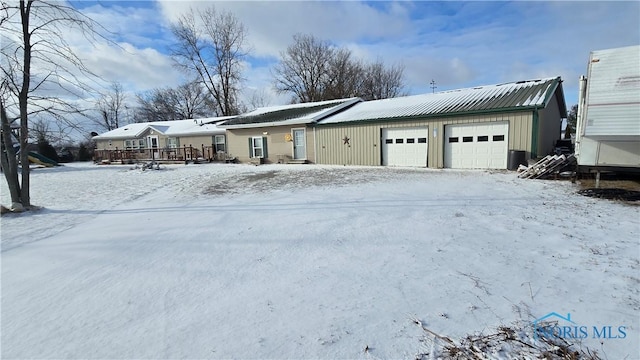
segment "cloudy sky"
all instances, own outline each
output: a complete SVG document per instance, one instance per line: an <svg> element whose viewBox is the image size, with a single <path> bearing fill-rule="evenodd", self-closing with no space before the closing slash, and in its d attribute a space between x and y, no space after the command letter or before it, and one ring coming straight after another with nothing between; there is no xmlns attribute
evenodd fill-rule
<svg viewBox="0 0 640 360"><path fill-rule="evenodd" d="M408 94L431 93L430 82L434 80L438 91L465 87L558 76L562 76L568 106L577 102L577 79L586 72L589 51L640 44L640 2L545 2L501 2L359 1L321 2L299 1L232 1L150 1L75 1L71 3L112 31L121 48L104 44L92 49L83 47L80 56L86 59L87 65L108 81L120 81L128 92L135 93L159 87L175 86L184 80L182 74L173 67L168 48L174 42L168 26L189 8L198 9L211 6L233 13L246 27L251 52L244 75L248 91L260 91L266 94L271 105L285 103L290 97L276 95L272 89L271 69L296 33L311 34L349 48L357 55L367 60L382 59L386 64L404 64Z"/></svg>

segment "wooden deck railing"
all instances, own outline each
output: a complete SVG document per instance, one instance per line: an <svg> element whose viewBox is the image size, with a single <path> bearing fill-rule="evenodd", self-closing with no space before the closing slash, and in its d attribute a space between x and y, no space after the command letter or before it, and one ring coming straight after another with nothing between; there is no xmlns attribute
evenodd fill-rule
<svg viewBox="0 0 640 360"><path fill-rule="evenodd" d="M132 149L98 149L94 150L94 162L111 162L132 163L148 161L186 161L184 162L201 160L208 161L223 161L228 160L229 156L225 153L221 152L216 153L214 145L203 145L199 148L191 146L186 146L174 148L154 148Z"/></svg>

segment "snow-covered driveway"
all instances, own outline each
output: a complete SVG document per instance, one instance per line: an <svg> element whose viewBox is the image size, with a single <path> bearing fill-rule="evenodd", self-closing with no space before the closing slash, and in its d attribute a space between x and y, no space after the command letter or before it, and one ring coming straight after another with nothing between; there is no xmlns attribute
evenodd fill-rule
<svg viewBox="0 0 640 360"><path fill-rule="evenodd" d="M175 165L160 171L131 170L128 166L100 166L72 164L63 168L35 170L32 179L32 200L46 209L30 214L4 216L1 221L2 259L1 356L7 358L409 358L428 351L425 334L411 319L419 319L434 332L454 338L522 320L531 321L550 312L571 313L572 320L582 325L626 326L626 339L584 339L583 343L605 353L611 359L636 358L640 334L640 207L579 196L569 182L519 180L514 173L322 166ZM7 190L2 183L2 203L7 204Z"/></svg>

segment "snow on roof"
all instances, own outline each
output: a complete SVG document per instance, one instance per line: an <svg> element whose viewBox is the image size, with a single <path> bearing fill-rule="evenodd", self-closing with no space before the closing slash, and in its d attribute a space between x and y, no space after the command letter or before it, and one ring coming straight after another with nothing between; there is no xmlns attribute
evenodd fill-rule
<svg viewBox="0 0 640 360"><path fill-rule="evenodd" d="M344 122L396 118L462 113L493 110L519 108L544 107L551 92L555 91L560 81L560 77L516 82L445 91L432 94L426 94L362 102L344 111L317 122L319 125Z"/></svg>
<svg viewBox="0 0 640 360"><path fill-rule="evenodd" d="M359 98L342 99L307 103L283 105L266 107L259 108L230 120L224 122L221 126L229 129L271 126L302 124L311 123L319 120L342 109L358 102L363 101Z"/></svg>
<svg viewBox="0 0 640 360"><path fill-rule="evenodd" d="M166 121L139 123L135 123L126 125L94 137L94 139L122 139L135 138L141 136L149 127L167 136L184 136L195 135L222 134L226 131L218 127L215 123L233 118L234 116L223 117Z"/></svg>

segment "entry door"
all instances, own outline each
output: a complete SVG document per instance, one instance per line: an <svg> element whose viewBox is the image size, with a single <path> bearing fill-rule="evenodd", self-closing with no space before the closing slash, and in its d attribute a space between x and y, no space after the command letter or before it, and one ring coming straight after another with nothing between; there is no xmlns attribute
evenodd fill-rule
<svg viewBox="0 0 640 360"><path fill-rule="evenodd" d="M306 160L306 142L305 129L293 129L293 151L294 159L299 160Z"/></svg>
<svg viewBox="0 0 640 360"><path fill-rule="evenodd" d="M149 135L151 136L147 136L147 142L148 146L151 150L152 159L159 159L159 154L158 150L159 146L158 145L159 141L157 135L152 135L154 136Z"/></svg>

